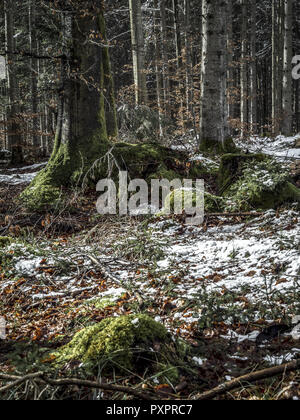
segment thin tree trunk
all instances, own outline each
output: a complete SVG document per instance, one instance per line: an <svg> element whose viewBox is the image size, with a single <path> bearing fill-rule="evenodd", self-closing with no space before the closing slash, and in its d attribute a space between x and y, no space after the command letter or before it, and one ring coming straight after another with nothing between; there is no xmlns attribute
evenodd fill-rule
<svg viewBox="0 0 300 420"><path fill-rule="evenodd" d="M192 121L194 129L196 129L195 122L195 116L193 100L194 94L192 67L191 50L191 42L192 42L191 38L190 15L190 0L184 0L185 22L185 55L186 77L186 113L189 126Z"/></svg>
<svg viewBox="0 0 300 420"><path fill-rule="evenodd" d="M283 85L283 114L282 129L282 133L287 136L292 134L292 78L291 74L292 68L292 38L293 4L293 0L284 0L285 8L285 21L284 44L284 62Z"/></svg>
<svg viewBox="0 0 300 420"><path fill-rule="evenodd" d="M36 58L30 58L31 84L31 95L32 117L32 141L33 147L37 150L41 146L40 138L38 135L39 128L38 123L38 116L37 118L38 110L38 93L37 89L38 69L38 62ZM29 37L30 51L32 55L36 55L38 50L36 28L36 5L34 0L29 0Z"/></svg>
<svg viewBox="0 0 300 420"><path fill-rule="evenodd" d="M131 25L131 38L132 46L133 64L133 68L135 88L135 99L137 105L147 104L148 100L148 96L146 84L145 54L144 47L144 39L143 26L142 15L141 0L129 0L130 17Z"/></svg>
<svg viewBox="0 0 300 420"><path fill-rule="evenodd" d="M115 95L114 82L111 69L111 64L110 59L109 48L107 44L106 30L106 26L103 14L99 17L100 31L104 37L103 41L104 43L102 50L102 57L104 76L103 84L104 86L104 95L105 107L106 121L107 133L108 137L112 138L116 138L118 135L118 127L116 107L115 100Z"/></svg>
<svg viewBox="0 0 300 420"><path fill-rule="evenodd" d="M250 69L250 115L251 133L254 134L257 132L257 72L256 49L256 0L252 0L251 5L251 28L250 51L251 58Z"/></svg>
<svg viewBox="0 0 300 420"><path fill-rule="evenodd" d="M162 41L161 50L163 65L163 84L164 106L164 112L166 116L170 116L170 78L169 80L170 74L169 62L168 47L167 23L166 10L166 0L160 0L161 27Z"/></svg>
<svg viewBox="0 0 300 420"><path fill-rule="evenodd" d="M228 0L228 10L227 15L228 19L227 26L227 60L228 64L227 79L227 85L228 107L228 114L229 118L234 118L234 103L233 97L234 81L233 58L233 13L232 0Z"/></svg>
<svg viewBox="0 0 300 420"><path fill-rule="evenodd" d="M156 82L157 104L159 119L159 137L162 138L163 136L162 118L163 110L163 80L161 68L162 59L161 54L161 42L160 19L160 15L157 0L154 0L154 7L155 9L153 17L154 25L155 49L155 62Z"/></svg>
<svg viewBox="0 0 300 420"><path fill-rule="evenodd" d="M248 102L247 95L248 97L247 88L247 55L248 57L247 50L248 41L247 34L247 0L241 0L242 6L242 16L241 45L242 50L241 55L241 136L244 137L247 132L248 118L248 107L247 109Z"/></svg>
<svg viewBox="0 0 300 420"><path fill-rule="evenodd" d="M16 74L15 57L13 53L15 48L14 35L14 0L4 0L5 20L5 41L7 54L6 55L7 78L8 92L8 97L9 103L7 115L8 127L8 148L12 153L12 162L17 164L23 162L22 138L18 121L18 107L17 103L18 93L18 84Z"/></svg>

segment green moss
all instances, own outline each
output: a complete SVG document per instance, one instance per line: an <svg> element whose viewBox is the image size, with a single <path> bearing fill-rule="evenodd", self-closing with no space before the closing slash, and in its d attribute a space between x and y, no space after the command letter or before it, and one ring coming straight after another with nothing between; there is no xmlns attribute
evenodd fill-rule
<svg viewBox="0 0 300 420"><path fill-rule="evenodd" d="M6 247L6 246L11 244L12 240L12 238L8 237L4 237L0 236L0 248L2 248Z"/></svg>
<svg viewBox="0 0 300 420"><path fill-rule="evenodd" d="M85 306L89 307L93 307L97 309L102 309L106 308L115 304L115 302L112 298L112 297L107 296L109 297L101 298L97 298L89 300L84 303Z"/></svg>
<svg viewBox="0 0 300 420"><path fill-rule="evenodd" d="M199 150L202 152L210 154L221 154L221 155L225 153L235 153L239 152L232 138L229 138L224 141L224 143L218 142L211 139L202 139L200 145Z"/></svg>
<svg viewBox="0 0 300 420"><path fill-rule="evenodd" d="M204 194L204 208L206 213L222 212L226 205L226 201L223 197L219 197L206 192ZM174 211L174 206L175 200L181 200L184 209L184 194L192 194L192 203L193 207L196 207L196 191L187 191L182 189L180 190L173 190L166 198L164 205L167 209L170 202L170 207L171 211Z"/></svg>
<svg viewBox="0 0 300 420"><path fill-rule="evenodd" d="M230 153L222 156L218 176L218 182L219 190L220 194L224 194L229 187L242 175L244 168L245 164L256 162L261 162L267 159L266 155L260 154L253 154Z"/></svg>
<svg viewBox="0 0 300 420"><path fill-rule="evenodd" d="M282 166L277 162L269 158L262 155L251 156L241 159L235 156L227 156L224 160L231 159L227 162L227 171L231 167L233 171L228 177L224 194L230 200L230 204L227 206L227 210L236 211L256 209L262 210L279 208L278 207L287 203L300 203L300 190L289 182L289 174L282 170Z"/></svg>
<svg viewBox="0 0 300 420"><path fill-rule="evenodd" d="M155 143L150 143L134 145L125 143L110 144L106 142L100 142L100 136L96 136L87 143L91 146L87 151L85 145L79 144L77 151L70 152L66 145L61 145L56 155L52 156L46 168L40 173L20 196L21 201L31 210L49 210L49 207L57 207L64 198L64 187L72 188L77 185L81 186L83 179L90 184L94 184L99 180L108 176L108 160L102 158L110 149L116 164L111 174L112 179L118 183L119 169L128 171L130 179L140 178L144 179L150 184L152 178L160 179L164 178L170 180L177 178L186 178L188 174L187 166L188 156L181 152L175 151ZM200 175L201 167L196 163L191 166L192 173ZM93 164L98 160L98 166ZM93 171L90 170L93 165ZM84 176L88 173L88 177Z"/></svg>
<svg viewBox="0 0 300 420"><path fill-rule="evenodd" d="M166 343L170 342L170 337L164 326L156 322L146 315L141 314L139 315L132 315L106 319L98 324L84 329L75 334L70 343L58 350L54 355L56 356L55 365L61 365L74 360L81 361L89 368L96 367L101 361L110 361L107 365L122 369L132 369L138 353L148 351L148 352L155 342Z"/></svg>

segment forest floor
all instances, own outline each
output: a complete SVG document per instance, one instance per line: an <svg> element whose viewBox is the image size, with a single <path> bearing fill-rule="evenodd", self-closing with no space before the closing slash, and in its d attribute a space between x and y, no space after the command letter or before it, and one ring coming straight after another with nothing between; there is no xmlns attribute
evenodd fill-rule
<svg viewBox="0 0 300 420"><path fill-rule="evenodd" d="M157 391L158 398L192 398L194 393L212 388L221 383L255 370L282 364L298 358L300 354L300 330L295 325L299 322L300 308L300 212L292 207L252 214L206 216L202 226L187 226L182 216L121 218L100 216L96 212L95 203L97 198L93 192L80 199L71 213L66 210L54 215L26 214L21 211L16 198L44 164L13 169L1 169L0 174L0 234L14 239L0 247L0 315L6 319L8 340L0 340L0 371L26 373L40 369L43 363L37 361L51 349L69 341L76 331L107 318L127 314L146 313L165 325L174 337L179 337L193 346L193 356L190 361L193 375L183 372L177 383L171 383L161 374L151 378L132 372L127 375L111 378L112 383L149 387ZM232 399L300 399L300 374L295 372L251 386L244 387L224 397ZM299 149L293 147L295 140L278 138L268 150L279 159L299 159ZM264 148L266 153L266 141L257 140L247 147L252 151ZM98 392L93 398L113 398L116 394ZM92 398L86 390L77 398Z"/></svg>

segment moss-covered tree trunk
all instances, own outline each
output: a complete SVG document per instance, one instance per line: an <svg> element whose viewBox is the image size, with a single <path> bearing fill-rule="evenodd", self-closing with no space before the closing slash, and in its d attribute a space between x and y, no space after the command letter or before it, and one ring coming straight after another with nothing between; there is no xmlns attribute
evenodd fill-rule
<svg viewBox="0 0 300 420"><path fill-rule="evenodd" d="M154 144L133 145L124 143L112 144L108 142L108 134L116 133L116 119L112 80L110 72L109 54L104 44L105 36L105 26L103 14L102 0L92 2L85 0L78 0L74 3L70 1L72 8L62 12L63 42L63 58L61 62L61 85L59 93L57 129L55 139L54 149L48 164L38 175L20 197L25 205L34 210L47 209L61 199L62 188L78 185L79 181L88 179L87 173L96 161L100 163L97 167L97 174L99 178L108 176L108 162L100 159L110 151L110 159L117 161L114 171L110 171L111 177L117 177L119 169L127 170L131 178L142 178L150 182L151 177L173 179L179 176L185 177L190 173L192 177L197 177L201 171L197 164L187 166L188 158L185 154ZM105 110L105 93L109 94L110 110Z"/></svg>
<svg viewBox="0 0 300 420"><path fill-rule="evenodd" d="M80 0L67 9L61 11L63 32L62 41L64 52L61 64L61 85L59 93L59 104L58 121L54 149L47 167L35 179L22 195L22 199L32 207L39 207L55 200L59 196L61 186L65 186L78 179L83 172L98 158L101 150L107 150L107 135L103 89L104 79L104 67L107 73L110 69L110 64L102 62L109 59L108 54L103 54L103 41L105 37L105 26L103 22L103 6L101 0L93 1Z"/></svg>

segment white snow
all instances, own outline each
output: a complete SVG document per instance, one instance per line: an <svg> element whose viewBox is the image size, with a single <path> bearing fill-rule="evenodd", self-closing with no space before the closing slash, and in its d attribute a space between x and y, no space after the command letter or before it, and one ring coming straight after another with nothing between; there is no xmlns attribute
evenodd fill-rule
<svg viewBox="0 0 300 420"><path fill-rule="evenodd" d="M11 185L17 185L26 183L30 183L35 177L37 174L37 172L33 172L35 173L30 173L16 174L10 175L0 174L0 183L3 183Z"/></svg>
<svg viewBox="0 0 300 420"><path fill-rule="evenodd" d="M274 139L270 138L263 138L256 136L251 137L247 143L240 140L235 141L239 147L250 152L256 153L257 152L262 152L268 155L270 155L280 160L300 159L300 148L295 148L296 141L300 139L300 133L295 136L291 137L278 136Z"/></svg>

